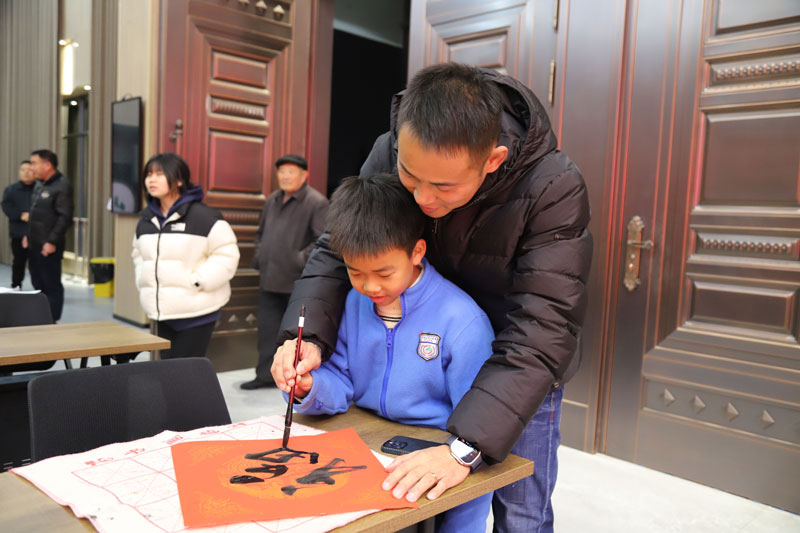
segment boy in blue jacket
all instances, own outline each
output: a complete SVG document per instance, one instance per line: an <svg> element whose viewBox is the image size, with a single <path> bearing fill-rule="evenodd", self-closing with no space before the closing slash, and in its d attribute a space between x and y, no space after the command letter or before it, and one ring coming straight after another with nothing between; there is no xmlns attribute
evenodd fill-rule
<svg viewBox="0 0 800 533"><path fill-rule="evenodd" d="M391 420L407 424L445 429L448 417L469 388L482 365L492 352L493 331L487 316L466 293L444 278L424 259L426 243L422 236L425 216L396 176L380 174L367 178L347 178L333 194L328 219L331 249L342 256L353 288L347 297L335 353L316 370L302 376L295 389L296 398L301 400L294 410L307 414L333 414L347 411L351 402ZM437 531L484 532L491 502L490 493L448 511L437 519Z"/></svg>

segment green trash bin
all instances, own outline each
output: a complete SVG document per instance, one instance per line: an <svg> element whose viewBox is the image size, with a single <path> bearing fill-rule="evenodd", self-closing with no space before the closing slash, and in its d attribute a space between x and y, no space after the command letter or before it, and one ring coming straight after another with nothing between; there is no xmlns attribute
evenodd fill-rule
<svg viewBox="0 0 800 533"><path fill-rule="evenodd" d="M94 283L94 293L96 297L102 297L111 298L114 294L114 266L115 260L111 257L99 257L90 259L90 268Z"/></svg>

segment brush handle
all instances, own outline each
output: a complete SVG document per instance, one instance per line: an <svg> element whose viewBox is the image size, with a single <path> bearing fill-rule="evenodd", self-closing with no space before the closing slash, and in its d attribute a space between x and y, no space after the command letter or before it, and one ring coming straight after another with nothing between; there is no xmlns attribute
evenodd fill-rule
<svg viewBox="0 0 800 533"><path fill-rule="evenodd" d="M295 386L291 389L285 417L285 427L282 445L285 449L287 447L293 415L293 408L295 397L295 388L297 384L297 376L295 382ZM302 333L304 322L305 307L301 306L300 316L298 323L298 333L293 368L298 368L302 338Z"/></svg>

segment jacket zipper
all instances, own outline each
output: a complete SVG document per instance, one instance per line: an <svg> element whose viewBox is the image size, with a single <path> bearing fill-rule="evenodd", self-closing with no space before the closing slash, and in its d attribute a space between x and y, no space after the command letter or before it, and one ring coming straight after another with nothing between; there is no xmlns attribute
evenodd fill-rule
<svg viewBox="0 0 800 533"><path fill-rule="evenodd" d="M160 321L159 291L160 287L157 270L158 268L158 263L160 255L160 240L164 227L166 227L167 222L166 219L164 223L159 229L159 235L157 241L157 246L155 263L154 268L154 275L156 283L156 292L155 299L157 314L157 321Z"/></svg>
<svg viewBox="0 0 800 533"><path fill-rule="evenodd" d="M395 328L389 329L388 330L386 341L387 353L387 364L383 379L380 400L381 415L385 418L389 418L386 409L386 392L393 360L394 343L393 342L394 331L397 326L395 324Z"/></svg>

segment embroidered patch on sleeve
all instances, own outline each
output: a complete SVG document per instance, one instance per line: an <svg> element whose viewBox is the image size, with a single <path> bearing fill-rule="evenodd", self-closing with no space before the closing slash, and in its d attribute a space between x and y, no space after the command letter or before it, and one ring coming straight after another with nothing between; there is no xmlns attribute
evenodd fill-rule
<svg viewBox="0 0 800 533"><path fill-rule="evenodd" d="M417 354L425 360L429 361L436 358L439 354L439 343L441 339L439 335L428 333L420 333L419 337L419 341L417 349Z"/></svg>

